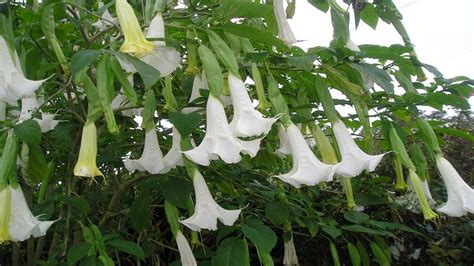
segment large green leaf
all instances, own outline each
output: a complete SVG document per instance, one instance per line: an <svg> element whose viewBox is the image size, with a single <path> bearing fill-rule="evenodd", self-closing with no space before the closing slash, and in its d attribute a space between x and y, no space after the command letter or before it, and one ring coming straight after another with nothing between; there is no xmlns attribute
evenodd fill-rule
<svg viewBox="0 0 474 266"><path fill-rule="evenodd" d="M212 266L249 266L249 256L248 249L246 241L238 238L232 237L233 238L228 238L222 241L212 259Z"/></svg>
<svg viewBox="0 0 474 266"><path fill-rule="evenodd" d="M373 65L365 63L352 63L351 66L363 73L364 73L370 78L377 84L381 87L388 93L394 93L394 85L391 83L393 82L390 76L384 71Z"/></svg>
<svg viewBox="0 0 474 266"><path fill-rule="evenodd" d="M83 50L76 53L71 57L70 64L72 74L74 75L82 70L88 66L93 62L100 56L101 52L98 50Z"/></svg>
<svg viewBox="0 0 474 266"><path fill-rule="evenodd" d="M179 207L183 208L187 208L187 202L191 194L191 185L188 179L174 177L166 180L160 184L160 190L166 200Z"/></svg>
<svg viewBox="0 0 474 266"><path fill-rule="evenodd" d="M186 114L177 112L174 112L170 113L169 118L171 122L176 128L178 130L182 137L186 137L198 126L199 126L202 121L202 115L198 113L192 113Z"/></svg>
<svg viewBox="0 0 474 266"><path fill-rule="evenodd" d="M238 24L226 24L223 28L224 31L235 35L240 37L247 38L251 40L256 43L260 43L271 46L274 46L282 50L289 50L286 44L272 34L268 32L258 29L254 27Z"/></svg>
<svg viewBox="0 0 474 266"><path fill-rule="evenodd" d="M139 197L135 198L130 207L128 214L129 219L131 220L132 227L139 232L143 231L143 230L151 225L151 196L149 190L145 190Z"/></svg>
<svg viewBox="0 0 474 266"><path fill-rule="evenodd" d="M250 223L242 225L242 231L247 238L255 244L258 248L267 253L270 253L273 248L277 242L277 237L271 228L265 225L256 223Z"/></svg>
<svg viewBox="0 0 474 266"><path fill-rule="evenodd" d="M113 239L106 242L106 245L114 248L119 251L132 255L142 260L146 257L143 250L140 246L133 242L120 239Z"/></svg>
<svg viewBox="0 0 474 266"><path fill-rule="evenodd" d="M287 204L280 202L276 201L272 201L267 204L265 208L265 216L273 223L277 225L283 224L284 223L288 220L289 216L289 208Z"/></svg>
<svg viewBox="0 0 474 266"><path fill-rule="evenodd" d="M19 139L20 140L30 145L40 145L41 141L41 129L37 121L31 119L15 126L14 130L15 134Z"/></svg>

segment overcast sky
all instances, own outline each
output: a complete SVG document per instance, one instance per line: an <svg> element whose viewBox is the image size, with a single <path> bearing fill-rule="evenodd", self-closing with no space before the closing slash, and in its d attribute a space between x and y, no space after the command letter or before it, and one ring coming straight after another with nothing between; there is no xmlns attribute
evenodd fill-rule
<svg viewBox="0 0 474 266"><path fill-rule="evenodd" d="M474 55L473 51L474 43L474 0L452 0L448 1L438 0L393 0L403 15L403 22L413 43L421 61L436 66L447 78L462 75L474 78ZM295 17L289 21L298 40L306 40L297 45L303 47L310 47L318 45L327 46L332 38L332 29L329 11L326 15L315 8L305 0L297 0ZM397 43L403 44L402 39L392 27L380 20L375 31L361 21L359 28L355 31L353 20L351 20L351 39L357 44L372 44L389 45Z"/></svg>

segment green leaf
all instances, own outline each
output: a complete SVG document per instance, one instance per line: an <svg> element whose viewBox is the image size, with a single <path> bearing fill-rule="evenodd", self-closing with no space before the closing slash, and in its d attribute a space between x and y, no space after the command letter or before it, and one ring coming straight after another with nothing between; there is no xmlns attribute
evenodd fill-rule
<svg viewBox="0 0 474 266"><path fill-rule="evenodd" d="M289 215L289 208L287 204L280 202L276 201L272 201L267 204L265 208L265 216L274 224L279 225L284 223L288 221Z"/></svg>
<svg viewBox="0 0 474 266"><path fill-rule="evenodd" d="M268 32L257 29L257 28L240 24L226 24L223 28L225 32L233 34L237 36L250 39L256 43L260 43L271 46L274 46L281 50L289 50L286 44L272 34Z"/></svg>
<svg viewBox="0 0 474 266"><path fill-rule="evenodd" d="M268 253L265 252L261 250L257 247L257 251L258 255L260 261L263 266L274 266L274 264L272 256Z"/></svg>
<svg viewBox="0 0 474 266"><path fill-rule="evenodd" d="M31 144L33 145L28 145L28 150L29 148L28 155L29 158L28 163L28 179L35 184L37 184L44 180L48 176L49 172L49 168L40 145L36 144Z"/></svg>
<svg viewBox="0 0 474 266"><path fill-rule="evenodd" d="M109 59L109 65L114 74L115 77L117 78L121 85L123 89L124 94L126 95L133 107L137 104L137 94L129 80L127 78L126 74L118 61L114 56L110 56Z"/></svg>
<svg viewBox="0 0 474 266"><path fill-rule="evenodd" d="M348 241L347 246L352 264L354 266L360 266L361 264L361 258L358 250L356 246L349 242Z"/></svg>
<svg viewBox="0 0 474 266"><path fill-rule="evenodd" d="M310 70L314 69L314 62L317 58L317 56L310 54L306 54L308 55L300 56L288 57L288 63L293 66L306 70Z"/></svg>
<svg viewBox="0 0 474 266"><path fill-rule="evenodd" d="M408 92L412 93L416 93L416 90L410 78L410 76L401 71L396 71L394 74L394 75L396 79L405 90L408 94Z"/></svg>
<svg viewBox="0 0 474 266"><path fill-rule="evenodd" d="M363 63L352 63L350 65L359 71L366 74L369 77L377 84L381 87L388 93L394 94L394 85L392 84L392 80L390 76L384 71L378 68L374 65Z"/></svg>
<svg viewBox="0 0 474 266"><path fill-rule="evenodd" d="M322 226L321 229L329 235L334 239L335 239L342 234L342 231L339 229L334 227Z"/></svg>
<svg viewBox="0 0 474 266"><path fill-rule="evenodd" d="M323 64L321 67L332 81L334 82L335 86L342 90L346 90L353 94L357 96L360 96L364 94L364 92L361 86L351 82L345 75L335 68L331 66Z"/></svg>
<svg viewBox="0 0 474 266"><path fill-rule="evenodd" d="M378 22L378 15L377 15L375 7L370 3L365 3L364 8L361 10L360 15L361 19L368 25L375 30L377 26Z"/></svg>
<svg viewBox="0 0 474 266"><path fill-rule="evenodd" d="M386 254L385 254L380 246L374 242L370 242L370 246L374 255L375 255L377 261L380 265L385 266L391 265L389 259L387 259Z"/></svg>
<svg viewBox="0 0 474 266"><path fill-rule="evenodd" d="M413 229L412 228L402 224L388 222L380 221L370 220L370 224L378 227L385 230L386 229L396 229L401 231L413 233L421 236L425 236L423 234Z"/></svg>
<svg viewBox="0 0 474 266"><path fill-rule="evenodd" d="M222 241L212 259L212 266L250 266L249 260L249 256L248 249L246 242L238 238L232 237L234 238L228 238Z"/></svg>
<svg viewBox="0 0 474 266"><path fill-rule="evenodd" d="M448 135L457 137L465 139L469 141L474 142L474 135L473 135L468 131L466 131L449 127L445 127L447 128L437 128L433 130L437 133L443 133Z"/></svg>
<svg viewBox="0 0 474 266"><path fill-rule="evenodd" d="M267 24L269 31L276 33L277 29L277 25L272 5L257 3L258 2L228 0L223 2L217 10L221 15L230 18L243 18L241 17L250 18L256 18L260 17L264 18Z"/></svg>
<svg viewBox="0 0 474 266"><path fill-rule="evenodd" d="M224 81L222 73L218 62L214 54L207 46L201 45L198 49L199 56L203 65L209 88L210 92L217 97L222 94L224 85Z"/></svg>
<svg viewBox="0 0 474 266"><path fill-rule="evenodd" d="M218 57L231 73L238 77L239 76L237 59L235 57L233 52L227 44L216 33L212 31L208 30L207 33L210 42L214 52L216 53Z"/></svg>
<svg viewBox="0 0 474 266"><path fill-rule="evenodd" d="M414 48L404 46L397 44L388 47L377 45L359 45L359 47L366 57L379 59L384 60L396 60L400 58L404 54L408 55L413 49Z"/></svg>
<svg viewBox="0 0 474 266"><path fill-rule="evenodd" d="M367 250L364 246L359 240L356 244L358 250L361 258L362 265L365 266L369 266L370 264L370 258L368 254Z"/></svg>
<svg viewBox="0 0 474 266"><path fill-rule="evenodd" d="M113 54L119 57L124 61L132 64L135 68L139 74L141 76L144 83L145 87L150 88L159 80L161 74L158 70L151 66L134 57L127 54L111 51Z"/></svg>
<svg viewBox="0 0 474 266"><path fill-rule="evenodd" d="M201 124L202 120L203 119L201 114L195 112L187 114L182 113L178 112L174 112L170 113L169 118L171 122L176 128L178 130L180 134L183 138L189 136L193 130Z"/></svg>
<svg viewBox="0 0 474 266"><path fill-rule="evenodd" d="M333 39L332 43L337 43L343 46L346 44L349 38L350 33L349 32L348 19L348 15L346 14L340 13L336 10L333 8L331 8L331 18L333 29Z"/></svg>
<svg viewBox="0 0 474 266"><path fill-rule="evenodd" d="M272 249L273 249L277 242L277 237L271 228L265 225L261 224L242 224L242 230L245 236L260 249L266 253L270 253Z"/></svg>
<svg viewBox="0 0 474 266"><path fill-rule="evenodd" d="M14 132L17 137L22 141L30 145L40 145L41 141L41 129L37 121L31 119L15 126L14 128Z"/></svg>
<svg viewBox="0 0 474 266"><path fill-rule="evenodd" d="M151 225L151 196L149 190L145 190L140 196L135 198L131 204L129 209L128 216L131 221L132 226L136 231L141 232L146 228Z"/></svg>
<svg viewBox="0 0 474 266"><path fill-rule="evenodd" d="M426 96L427 103L425 104L441 110L442 106L443 105L448 105L466 110L470 108L470 105L468 101L464 97L452 94L448 94L441 92L436 92L432 93L428 93Z"/></svg>
<svg viewBox="0 0 474 266"><path fill-rule="evenodd" d="M136 243L120 239L113 239L106 242L106 245L114 248L119 251L132 255L140 259L140 260L144 260L145 256L143 249L138 245Z"/></svg>
<svg viewBox="0 0 474 266"><path fill-rule="evenodd" d="M369 222L370 218L367 214L361 212L353 211L349 211L345 213L344 214L344 218L349 221L358 224L365 223Z"/></svg>
<svg viewBox="0 0 474 266"><path fill-rule="evenodd" d="M308 2L321 11L325 13L329 10L329 5L327 0L308 0Z"/></svg>
<svg viewBox="0 0 474 266"><path fill-rule="evenodd" d="M71 57L70 62L71 71L73 75L77 74L79 72L90 65L93 62L100 56L101 52L98 50L83 50L76 53Z"/></svg>
<svg viewBox="0 0 474 266"><path fill-rule="evenodd" d="M345 225L340 227L343 228L341 229L348 231L361 233L365 233L375 235L381 235L385 236L396 237L395 235L389 232L376 230L371 228L360 225Z"/></svg>
<svg viewBox="0 0 474 266"><path fill-rule="evenodd" d="M336 266L340 266L341 264L340 265L339 255L337 249L335 245L331 240L330 242L330 252L333 259L333 265Z"/></svg>
<svg viewBox="0 0 474 266"><path fill-rule="evenodd" d="M160 190L166 200L179 207L183 208L187 208L187 201L191 194L191 185L188 180L183 178L174 177L168 179L160 184Z"/></svg>
<svg viewBox="0 0 474 266"><path fill-rule="evenodd" d="M81 242L76 244L75 244L68 250L67 257L67 265L69 266L73 265L77 262L78 262L82 259L87 256L89 252L93 247L92 245L86 242Z"/></svg>

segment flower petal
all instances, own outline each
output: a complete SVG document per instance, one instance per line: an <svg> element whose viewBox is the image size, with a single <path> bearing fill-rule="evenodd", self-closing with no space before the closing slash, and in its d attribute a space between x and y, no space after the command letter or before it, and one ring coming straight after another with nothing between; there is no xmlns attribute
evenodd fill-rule
<svg viewBox="0 0 474 266"><path fill-rule="evenodd" d="M146 132L145 137L145 142L143 152L141 157L137 160L125 160L125 166L129 171L133 172L134 170L145 171L151 174L159 174L165 167L163 160L163 155L160 148L158 141L156 130L154 128Z"/></svg>
<svg viewBox="0 0 474 266"><path fill-rule="evenodd" d="M293 166L291 171L286 174L275 176L285 182L290 184L297 188L304 184L304 185L311 186L319 183L323 181L331 181L340 164L329 165L321 162L318 159L310 149L298 127L292 123L288 126L287 131L291 148L293 160Z"/></svg>
<svg viewBox="0 0 474 266"><path fill-rule="evenodd" d="M340 120L333 124L333 130L336 140L338 144L342 159L341 166L338 168L337 173L345 177L353 177L359 175L362 171L366 170L370 172L374 171L377 166L383 158L385 154L373 155L369 155L362 151L357 145L352 138L349 131L345 126L343 122Z"/></svg>
<svg viewBox="0 0 474 266"><path fill-rule="evenodd" d="M178 248L179 254L180 252L180 257L181 265L186 266L198 266L191 248L188 242L184 236L179 230L176 236L176 240Z"/></svg>
<svg viewBox="0 0 474 266"><path fill-rule="evenodd" d="M273 3L274 9L274 13L277 20L278 28L278 37L282 40L289 45L293 44L293 43L297 42L296 38L288 22L283 6L283 0L274 0Z"/></svg>
<svg viewBox="0 0 474 266"><path fill-rule="evenodd" d="M160 77L166 76L172 73L180 64L181 58L179 54L174 47L156 46L153 51L145 55L140 59L144 62L150 65L156 69L160 72Z"/></svg>
<svg viewBox="0 0 474 266"><path fill-rule="evenodd" d="M456 170L449 161L445 159L442 155L436 155L436 164L442 178L445 184L447 191L448 195L448 199L446 203L437 210L441 212L453 217L459 217L465 215L469 212L470 213L474 213L474 191L462 178Z"/></svg>
<svg viewBox="0 0 474 266"><path fill-rule="evenodd" d="M234 116L230 124L230 127L234 135L238 137L250 137L268 133L276 119L274 118L264 118L260 112L256 111L252 104L251 99L242 80L232 74L229 74L228 81L234 108Z"/></svg>
<svg viewBox="0 0 474 266"><path fill-rule="evenodd" d="M177 166L184 166L183 156L180 147L181 140L181 136L178 131L174 126L172 129L172 147L164 157L163 160L165 167L161 172L162 174L166 173L171 169L177 168L175 167Z"/></svg>
<svg viewBox="0 0 474 266"><path fill-rule="evenodd" d="M165 37L165 32L164 21L160 12L158 12L155 16L150 23L146 37L152 39L166 38ZM157 46L165 46L165 42L163 41L154 41L156 47Z"/></svg>

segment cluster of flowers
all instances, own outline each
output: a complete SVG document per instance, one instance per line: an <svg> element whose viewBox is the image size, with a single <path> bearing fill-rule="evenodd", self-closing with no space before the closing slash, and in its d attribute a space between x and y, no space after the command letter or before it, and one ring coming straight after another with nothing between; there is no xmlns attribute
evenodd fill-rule
<svg viewBox="0 0 474 266"><path fill-rule="evenodd" d="M185 151L181 151L181 137L176 127L172 129L172 147L164 157L160 148L155 125L145 128L145 142L142 155L139 159L125 159L124 166L130 171L145 171L152 174L164 174L178 166L185 166L185 159L199 165L208 166L212 160L220 159L226 163L237 163L241 161L241 153L256 156L262 139L280 117L265 117L253 107L252 101L242 80L236 73L230 72L227 78L233 109L233 118L229 124L224 108L223 97L209 93L206 106L206 132L201 144ZM288 119L279 125L280 146L277 153L284 156L291 155L293 159L293 166L290 172L275 176L281 180L297 188L303 185L312 186L325 181L333 181L334 174L346 178L355 177L364 171L373 172L385 154L369 155L361 150L342 121L336 118L331 121L333 131L341 157L341 163L336 159L320 161L314 154L299 128ZM178 67L181 60L180 56L174 48L166 46L164 24L161 12L156 13L145 35L142 30L131 6L124 0L116 0L116 13L125 39L120 51L131 55L156 68L162 77L168 76ZM54 221L40 221L30 213L19 184L13 181L0 182L0 243L11 240L20 241L27 239L32 235L36 237L44 235ZM0 108L5 106L4 102L15 106L21 98L21 112L18 119L19 123L31 119L33 111L40 108L35 92L45 80L33 81L26 79L15 51L10 50L4 38L0 38ZM195 191L196 204L194 215L180 222L191 230L198 231L202 229L217 230L217 219L225 225L232 225L239 217L241 209L227 210L218 205L213 198L201 173L194 167L191 174ZM474 211L474 191L466 184L448 161L439 152L435 160L448 191L448 202L438 210L452 216L460 216ZM83 128L79 157L73 173L77 176L88 177L103 176L96 164L97 148L97 130L93 121L87 121ZM296 41L284 13L282 0L274 0L274 9L279 28L278 36L289 45ZM190 246L179 230L175 235L183 265L196 265ZM204 72L195 76L190 103L200 96L199 89L208 89L207 76ZM57 125L53 114L42 113L41 119L33 118L40 124L42 133L52 129ZM293 241L285 243L285 261L289 264L298 263ZM116 21L109 12L105 11L102 18L94 26L103 29ZM328 148L323 134L321 139L316 139L316 143L322 154L334 154L332 147ZM2 156L2 166L16 160L16 152L6 151L7 145ZM115 109L125 106L129 103L123 94L119 94L112 103ZM129 82L136 70L132 64L119 59L123 69L129 73ZM0 180L13 180L11 171L6 171ZM140 114L140 110L128 110L121 113L132 116ZM183 113L195 112L199 107L189 107L182 110ZM358 49L356 45L348 43L349 49ZM15 141L11 133L8 140ZM14 154L13 158L7 159L9 154ZM146 39L158 39L158 41L150 41Z"/></svg>

